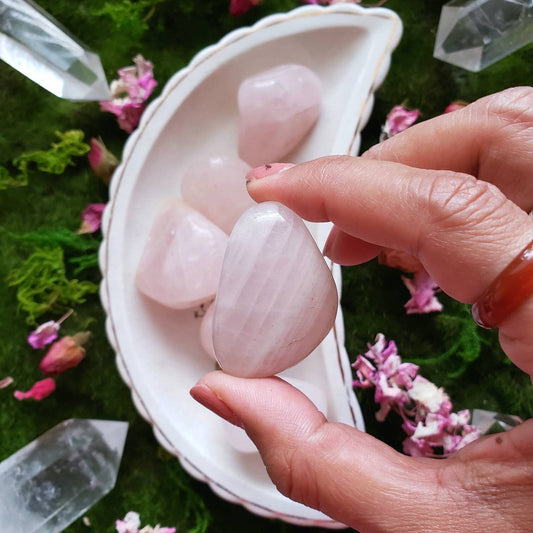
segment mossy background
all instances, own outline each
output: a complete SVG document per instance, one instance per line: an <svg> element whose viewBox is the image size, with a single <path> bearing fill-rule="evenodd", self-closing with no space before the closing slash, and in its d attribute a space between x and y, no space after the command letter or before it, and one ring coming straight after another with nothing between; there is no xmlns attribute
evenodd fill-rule
<svg viewBox="0 0 533 533"><path fill-rule="evenodd" d="M0 391L0 461L60 421L72 417L128 420L130 428L116 489L87 512L93 531L112 533L114 521L132 509L140 513L143 523L173 525L180 532L225 532L246 531L287 532L305 529L258 517L215 496L207 486L191 479L176 462L159 448L149 427L134 410L128 390L115 369L113 352L105 337L103 312L96 295L89 295L61 330L66 335L85 328L93 331L86 360L77 368L59 377L57 391L43 402L17 402L12 395L13 387ZM441 315L406 316L402 306L409 297L398 272L373 263L343 270L343 301L348 351L353 360L380 331L396 340L403 358L420 362L423 374L448 390L456 408L486 408L530 418L533 413L533 393L529 379L506 361L493 332L484 332L472 325L466 308L441 294L444 310ZM154 62L158 95L171 75L188 63L195 53L237 27L251 24L267 14L291 9L301 4L296 0L269 0L236 20L228 15L228 0L88 0L80 3L67 0L40 0L42 6L100 55L109 81L114 78L118 68L129 64L137 52ZM403 102L422 111L422 120L439 114L453 100L470 101L514 85L533 84L533 45L526 47L476 75L433 59L432 52L442 1L390 0L387 5L404 19L404 33L387 78L377 94L372 117L363 134L363 149L377 142L381 125L392 106ZM11 160L25 151L48 148L56 139L53 132L80 128L87 137L102 136L109 148L119 155L128 135L119 129L112 115L100 112L97 103L73 103L56 98L1 62L0 67L0 100L3 105L0 132L0 164L9 167ZM77 230L82 209L89 203L107 201L107 189L90 171L85 157L58 176L32 171L28 187L0 191L0 227L17 236L41 228ZM25 390L40 377L37 366L42 354L32 350L25 341L30 329L17 305L15 290L4 283L9 272L25 261L32 249L0 233L0 376L13 375L17 388ZM363 393L360 397L369 431L397 446L403 438L392 416L386 424L377 424L372 417L375 409L371 394ZM82 278L98 283L101 275L96 267L83 273ZM67 529L68 533L82 533L90 530L79 520Z"/></svg>

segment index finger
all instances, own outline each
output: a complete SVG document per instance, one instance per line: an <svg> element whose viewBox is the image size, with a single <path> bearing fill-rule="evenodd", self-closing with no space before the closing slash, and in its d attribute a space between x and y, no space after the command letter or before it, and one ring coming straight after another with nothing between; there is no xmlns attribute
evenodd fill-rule
<svg viewBox="0 0 533 533"><path fill-rule="evenodd" d="M422 122L375 146L361 156L365 158L399 162L413 167L427 169L443 169L470 174L498 186L507 197L529 213L533 208L533 181L530 176L533 159L533 90L530 86L510 89L481 99L462 109Z"/></svg>
<svg viewBox="0 0 533 533"><path fill-rule="evenodd" d="M328 157L298 165L279 173L255 179L251 171L248 191L256 201L274 200L283 203L309 221L331 221L346 234L383 247L399 249L417 257L441 289L460 301L472 303L533 238L533 220L521 209L505 197L497 187L468 175L447 171L433 171L413 168L397 163L350 157ZM531 299L501 324L500 335L502 346L510 358L525 371L533 374L533 362L530 355L530 325L533 318L533 303Z"/></svg>

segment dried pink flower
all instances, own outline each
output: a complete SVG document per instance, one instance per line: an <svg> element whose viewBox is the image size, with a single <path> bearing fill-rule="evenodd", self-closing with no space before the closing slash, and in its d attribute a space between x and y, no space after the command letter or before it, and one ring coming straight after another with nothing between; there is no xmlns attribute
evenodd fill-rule
<svg viewBox="0 0 533 533"><path fill-rule="evenodd" d="M11 385L14 381L12 377L8 376L0 380L0 389L6 388L7 387Z"/></svg>
<svg viewBox="0 0 533 533"><path fill-rule="evenodd" d="M115 525L117 533L175 533L176 528L172 527L164 527L157 525L154 527L148 525L139 530L141 523L139 514L130 510L126 515L123 520L116 520Z"/></svg>
<svg viewBox="0 0 533 533"><path fill-rule="evenodd" d="M56 387L55 382L52 378L45 378L45 379L38 381L33 385L29 391L25 392L18 391L18 390L14 392L14 397L18 400L24 400L30 398L32 398L37 401L40 401L48 396L53 393Z"/></svg>
<svg viewBox="0 0 533 533"><path fill-rule="evenodd" d="M71 337L67 336L62 338L53 344L47 353L40 362L39 367L42 373L46 375L55 375L60 374L69 369L77 366L85 356L86 350L82 347L88 340L91 332L81 332Z"/></svg>
<svg viewBox="0 0 533 533"><path fill-rule="evenodd" d="M397 105L391 110L387 116L386 121L382 128L382 132L380 137L380 141L383 141L403 131L411 126L418 118L421 112L417 109L410 110L401 105Z"/></svg>
<svg viewBox="0 0 533 533"><path fill-rule="evenodd" d="M461 101L457 101L451 103L445 108L444 113L449 113L463 108L467 106L468 104L467 102Z"/></svg>
<svg viewBox="0 0 533 533"><path fill-rule="evenodd" d="M411 363L404 363L398 353L397 347L393 340L388 342L381 333L376 336L376 341L364 355L359 355L352 366L356 371L355 387L368 388L374 385L375 389L374 399L381 405L375 416L378 421L383 421L392 410L401 416L403 421L402 427L408 436L403 443L404 453L414 456L446 456L479 437L480 431L474 426L468 425L470 413L467 409L456 413L452 412L453 406L446 392L418 374L418 366Z"/></svg>
<svg viewBox="0 0 533 533"><path fill-rule="evenodd" d="M145 59L139 54L133 60L135 64L134 66L125 67L118 70L119 79L111 82L111 87L112 100L99 102L101 110L115 114L120 128L130 134L137 126L145 107L145 103L151 94L157 83L153 76L153 64Z"/></svg>
<svg viewBox="0 0 533 533"><path fill-rule="evenodd" d="M88 204L86 208L82 211L82 223L80 227L77 232L78 234L93 233L100 229L103 212L107 204L101 203L94 203L92 204Z"/></svg>
<svg viewBox="0 0 533 533"><path fill-rule="evenodd" d="M73 310L71 309L57 321L48 321L38 326L38 328L31 332L27 340L30 345L35 349L41 349L56 339L62 322L68 318L72 314Z"/></svg>
<svg viewBox="0 0 533 533"><path fill-rule="evenodd" d="M108 150L100 137L99 139L91 138L91 149L88 155L89 163L94 173L102 179L107 184L108 184L114 171L117 167L119 163L118 159Z"/></svg>
<svg viewBox="0 0 533 533"><path fill-rule="evenodd" d="M262 0L231 0L229 9L232 16L239 16L247 12L251 8L261 3Z"/></svg>
<svg viewBox="0 0 533 533"><path fill-rule="evenodd" d="M402 276L402 280L412 296L404 306L408 314L419 314L442 311L443 307L434 294L439 291L439 287L435 283L429 275L424 269L414 273L413 278Z"/></svg>

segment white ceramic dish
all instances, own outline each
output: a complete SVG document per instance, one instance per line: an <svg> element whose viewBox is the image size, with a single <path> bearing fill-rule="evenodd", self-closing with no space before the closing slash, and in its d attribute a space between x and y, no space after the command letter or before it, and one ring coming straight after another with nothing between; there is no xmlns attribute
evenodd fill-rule
<svg viewBox="0 0 533 533"><path fill-rule="evenodd" d="M236 97L238 86L244 78L282 63L301 63L312 69L323 80L324 96L321 117L311 134L286 160L298 162L330 154L356 154L359 148L360 131L368 119L373 103L373 94L387 73L391 53L401 36L401 21L388 9L364 9L352 4L337 4L329 7L308 6L265 18L252 27L235 30L217 44L201 51L188 66L170 79L160 96L146 110L139 126L126 143L121 164L112 179L110 197L103 219L104 240L100 252L100 263L102 272L101 299L107 314L107 334L116 354L117 365L123 379L131 389L133 401L140 414L152 425L157 440L169 451L177 456L186 470L195 477L208 483L215 492L227 500L241 504L254 513L302 525L344 527L326 516L282 496L270 481L257 454L240 454L227 442L222 421L192 400L188 391L202 375L213 369L213 362L201 351L198 332L200 321L192 311L173 311L149 301L136 290L134 282L135 272L152 222L160 206L168 197L179 196L181 174L193 158L214 153L236 155L238 123ZM364 429L363 419L351 385L352 375L344 345L342 313L340 307L335 328L308 358L289 371L287 375L310 381L323 390L327 397L329 418ZM312 233L321 248L329 231L329 225L309 224ZM340 292L341 281L340 268L330 264Z"/></svg>

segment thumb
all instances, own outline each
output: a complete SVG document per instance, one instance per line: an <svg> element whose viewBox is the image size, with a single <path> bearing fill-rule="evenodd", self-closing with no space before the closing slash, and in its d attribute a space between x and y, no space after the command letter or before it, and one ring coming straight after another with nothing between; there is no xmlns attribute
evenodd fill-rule
<svg viewBox="0 0 533 533"><path fill-rule="evenodd" d="M438 485L437 460L422 461L406 457L365 433L344 424L329 422L301 392L279 378L249 379L237 378L218 371L205 375L191 391L192 397L227 420L244 428L258 448L269 475L281 493L294 500L321 511L336 520L361 531L405 531L428 531L437 524L442 525L442 531L457 523L458 502L452 502L447 491Z"/></svg>

